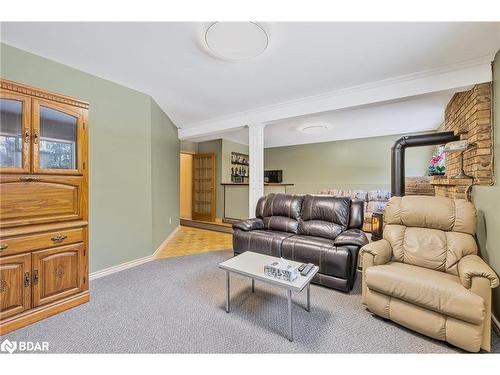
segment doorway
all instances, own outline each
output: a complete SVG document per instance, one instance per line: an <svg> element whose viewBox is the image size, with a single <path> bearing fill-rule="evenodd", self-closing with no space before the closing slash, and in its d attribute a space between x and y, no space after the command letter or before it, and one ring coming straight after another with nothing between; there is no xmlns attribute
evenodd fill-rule
<svg viewBox="0 0 500 375"><path fill-rule="evenodd" d="M196 154L181 152L180 157L180 219L215 222L216 212L216 157L215 153L204 153Z"/></svg>
<svg viewBox="0 0 500 375"><path fill-rule="evenodd" d="M216 157L215 153L203 153L193 155L192 172L193 170L192 187L192 219L195 220L215 222L216 214L216 192L215 188L216 178Z"/></svg>
<svg viewBox="0 0 500 375"><path fill-rule="evenodd" d="M193 175L193 154L181 152L180 157L180 218L190 220L192 219L192 207Z"/></svg>

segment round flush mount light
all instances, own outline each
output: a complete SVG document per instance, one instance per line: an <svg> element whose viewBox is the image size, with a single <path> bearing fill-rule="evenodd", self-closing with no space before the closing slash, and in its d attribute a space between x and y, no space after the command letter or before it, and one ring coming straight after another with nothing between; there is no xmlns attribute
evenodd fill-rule
<svg viewBox="0 0 500 375"><path fill-rule="evenodd" d="M299 131L306 134L316 135L317 134L321 134L327 131L328 130L328 126L324 125L307 125L309 126L305 126L298 128Z"/></svg>
<svg viewBox="0 0 500 375"><path fill-rule="evenodd" d="M263 28L257 24L252 22L215 22L209 26L205 34L205 42L209 50L216 56L223 59L233 61L237 61L250 59L256 57L264 52L267 48L269 39L267 34Z"/></svg>

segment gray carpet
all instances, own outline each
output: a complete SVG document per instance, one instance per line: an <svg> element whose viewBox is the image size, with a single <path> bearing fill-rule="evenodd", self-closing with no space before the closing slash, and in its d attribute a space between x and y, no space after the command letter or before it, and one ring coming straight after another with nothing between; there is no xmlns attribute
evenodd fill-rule
<svg viewBox="0 0 500 375"><path fill-rule="evenodd" d="M306 292L294 296L294 326L295 342L286 340L287 314L285 291L256 281L256 294L250 293L250 280L232 275L232 311L227 315L224 310L224 272L217 268L218 263L231 256L229 250L155 261L124 271L91 282L91 302L11 333L4 337L15 340L46 341L50 342L50 352L77 353L289 353L297 352L334 353L456 353L461 351L441 342L423 336L373 316L360 304L359 277L354 292L346 294L315 285L311 287L311 313L304 311ZM494 351L500 352L500 339L494 335Z"/></svg>

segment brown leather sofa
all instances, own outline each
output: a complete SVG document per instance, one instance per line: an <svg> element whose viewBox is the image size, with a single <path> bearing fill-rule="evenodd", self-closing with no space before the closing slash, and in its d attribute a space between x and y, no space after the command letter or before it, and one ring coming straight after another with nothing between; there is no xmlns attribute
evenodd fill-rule
<svg viewBox="0 0 500 375"><path fill-rule="evenodd" d="M235 255L248 251L251 251L292 260L304 263L312 263L319 266L319 273L314 277L313 282L344 291L351 291L356 275L359 249L368 242L365 233L361 230L363 223L363 202L340 197L312 195L299 195L269 194L259 200L256 209L256 218L243 221L233 225L233 249Z"/></svg>
<svg viewBox="0 0 500 375"><path fill-rule="evenodd" d="M371 312L428 336L448 342L467 351L476 352L480 350L490 351L491 339L491 289L499 285L496 273L477 255L478 250L475 239L476 221L476 210L470 202L440 197L406 196L391 198L384 212L384 228L383 239L365 246L361 249L363 270L362 289L362 299Z"/></svg>

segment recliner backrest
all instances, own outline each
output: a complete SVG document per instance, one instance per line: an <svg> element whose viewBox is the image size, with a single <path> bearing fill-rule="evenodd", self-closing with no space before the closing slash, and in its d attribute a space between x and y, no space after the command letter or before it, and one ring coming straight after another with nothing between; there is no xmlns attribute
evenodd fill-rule
<svg viewBox="0 0 500 375"><path fill-rule="evenodd" d="M297 233L298 225L298 220L300 216L303 197L302 195L280 194L271 193L266 197L262 213L264 225L266 229L295 233Z"/></svg>
<svg viewBox="0 0 500 375"><path fill-rule="evenodd" d="M349 224L348 229L361 229L363 226L365 206L365 201L358 199L351 199L350 211L349 220Z"/></svg>
<svg viewBox="0 0 500 375"><path fill-rule="evenodd" d="M472 203L465 200L426 196L391 197L384 213L384 231L383 238L389 241L393 250L393 261L405 263L458 275L457 266L458 261L464 256L477 253L477 246L474 236L476 228L476 210Z"/></svg>
<svg viewBox="0 0 500 375"><path fill-rule="evenodd" d="M298 234L317 236L326 238L335 239L339 234L347 229L350 223L349 223L351 204L351 199L347 197L338 197L322 195L306 195L303 199L301 217L299 223Z"/></svg>

